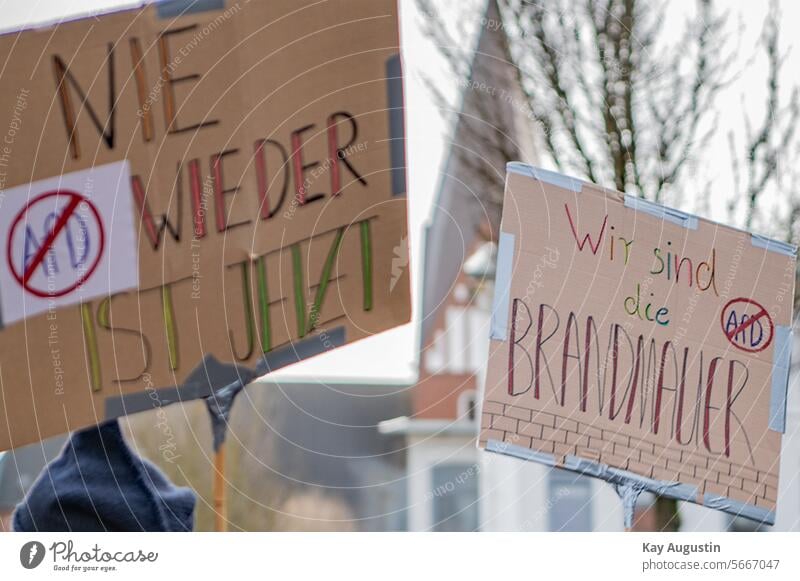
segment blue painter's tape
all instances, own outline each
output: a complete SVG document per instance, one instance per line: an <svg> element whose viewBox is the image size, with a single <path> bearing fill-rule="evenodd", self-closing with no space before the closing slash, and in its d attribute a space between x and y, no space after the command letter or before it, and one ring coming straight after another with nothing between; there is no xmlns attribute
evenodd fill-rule
<svg viewBox="0 0 800 581"><path fill-rule="evenodd" d="M604 480L618 487L632 486L639 492L645 490L658 495L688 502L698 503L699 491L696 486L678 482L656 480L590 460L567 454L559 467ZM771 525L775 523L775 512L725 497L707 494L702 497L703 505L735 515L745 517L763 523ZM488 439L486 446L487 451L503 454L520 459L533 461L552 467L558 465L553 455L540 452L512 444Z"/></svg>
<svg viewBox="0 0 800 581"><path fill-rule="evenodd" d="M516 445L491 439L487 441L485 449L490 452L498 453L526 460L534 461L538 463L553 467L557 465L554 455L547 453L540 452Z"/></svg>
<svg viewBox="0 0 800 581"><path fill-rule="evenodd" d="M660 495L687 501L696 501L698 491L696 487L678 482L661 481L652 479L624 470L611 467L605 464L574 456L568 455L565 459L564 468L608 481L612 483L621 485L635 482L643 490L647 490Z"/></svg>
<svg viewBox="0 0 800 581"><path fill-rule="evenodd" d="M564 467L570 470L601 479L608 469L607 465L602 464L586 459L573 456L567 456L565 459Z"/></svg>
<svg viewBox="0 0 800 581"><path fill-rule="evenodd" d="M772 525L775 521L775 512L773 511L751 505L729 498L705 493L703 499L703 505L710 508L723 511L736 516L742 516L757 521Z"/></svg>
<svg viewBox="0 0 800 581"><path fill-rule="evenodd" d="M346 342L346 328L340 326L322 332L318 335L306 338L293 344L271 351L263 356L256 367L256 375L260 376L338 347L343 346Z"/></svg>
<svg viewBox="0 0 800 581"><path fill-rule="evenodd" d="M582 191L582 184L581 180L552 171L539 168L520 162L509 162L506 166L506 171L528 176L543 182L579 193Z"/></svg>
<svg viewBox="0 0 800 581"><path fill-rule="evenodd" d="M159 0L156 5L157 7L157 14L159 18L174 18L182 15L215 10L220 10L225 8L225 0Z"/></svg>
<svg viewBox="0 0 800 581"><path fill-rule="evenodd" d="M775 240L756 234L751 234L751 242L752 246L764 249L781 254L792 257L796 256L797 251L797 247L791 244Z"/></svg>
<svg viewBox="0 0 800 581"><path fill-rule="evenodd" d="M206 398L237 380L246 384L261 376L340 346L346 344L346 328L339 326L266 353L252 370L241 366L220 363L211 355L207 356L187 378L183 385L160 388L151 388L144 391L118 396L108 397L105 402L105 418L110 419L175 403Z"/></svg>
<svg viewBox="0 0 800 581"><path fill-rule="evenodd" d="M773 362L769 420L769 429L785 434L786 418L787 394L793 342L793 334L790 327L780 325L775 327L775 332L773 352Z"/></svg>
<svg viewBox="0 0 800 581"><path fill-rule="evenodd" d="M496 340L505 341L508 336L508 325L511 284L515 239L514 234L500 232L497 260L494 295L491 321L490 338Z"/></svg>
<svg viewBox="0 0 800 581"><path fill-rule="evenodd" d="M646 213L658 218L678 225L688 229L696 230L699 224L699 220L696 216L657 204L634 196L626 195L624 199L624 205L633 210Z"/></svg>
<svg viewBox="0 0 800 581"><path fill-rule="evenodd" d="M404 103L402 62L399 54L388 59L386 65L387 93L390 140L391 184L393 196L405 195L407 191L406 176L405 118Z"/></svg>
<svg viewBox="0 0 800 581"><path fill-rule="evenodd" d="M664 496L684 501L696 502L698 493L697 487L678 482L657 480L645 477L626 470L619 469L604 465L601 466L605 466L605 473L602 478L616 484L621 484L632 482L639 484L643 489L654 493L660 496Z"/></svg>

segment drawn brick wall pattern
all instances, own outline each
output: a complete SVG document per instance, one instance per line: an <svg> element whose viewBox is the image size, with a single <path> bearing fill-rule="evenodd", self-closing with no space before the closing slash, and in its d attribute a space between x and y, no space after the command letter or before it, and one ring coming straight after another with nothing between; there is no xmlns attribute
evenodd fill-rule
<svg viewBox="0 0 800 581"><path fill-rule="evenodd" d="M699 495L707 493L726 497L774 511L777 500L777 477L773 474L728 462L723 458L713 457L686 450L664 449L649 441L628 436L613 430L604 429L570 418L488 400L484 403L480 439L481 446L490 439L508 443L555 455L557 462L562 463L565 455L574 455L663 481L676 481L697 486Z"/></svg>

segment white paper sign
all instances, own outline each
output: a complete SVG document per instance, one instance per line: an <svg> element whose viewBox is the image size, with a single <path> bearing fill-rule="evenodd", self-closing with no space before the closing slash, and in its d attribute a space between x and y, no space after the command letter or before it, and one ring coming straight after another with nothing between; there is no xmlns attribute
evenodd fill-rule
<svg viewBox="0 0 800 581"><path fill-rule="evenodd" d="M13 188L0 192L0 310L4 325L63 306L77 304L98 297L138 287L138 248L133 216L129 166L127 160L76 172Z"/></svg>

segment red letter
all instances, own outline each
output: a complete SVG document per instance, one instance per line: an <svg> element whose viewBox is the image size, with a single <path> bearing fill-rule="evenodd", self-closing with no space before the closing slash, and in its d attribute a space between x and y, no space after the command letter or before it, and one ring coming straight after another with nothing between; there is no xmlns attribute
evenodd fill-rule
<svg viewBox="0 0 800 581"><path fill-rule="evenodd" d="M190 187L194 217L194 235L196 239L200 239L206 236L205 206L203 198L202 184L200 177L200 165L198 159L193 159L189 161Z"/></svg>
<svg viewBox="0 0 800 581"><path fill-rule="evenodd" d="M674 389L665 388L664 383L664 371L666 363L667 354L667 350L673 346L670 340L664 343L662 349L658 379L656 389L656 397L652 425L654 434L658 434L663 391L666 389L669 391L677 391Z"/></svg>
<svg viewBox="0 0 800 581"><path fill-rule="evenodd" d="M586 234L582 241L580 240L567 204L565 204L565 209L571 229L580 251L582 251L588 240L588 242L592 253L596 255L598 249L603 237L608 215L605 216L602 226L597 239L596 243L593 243L591 239L590 234Z"/></svg>
<svg viewBox="0 0 800 581"><path fill-rule="evenodd" d="M306 165L304 161L302 147L303 149L302 133L314 128L314 124L303 127L293 132L291 136L292 157L296 192L296 198L299 205L304 205L308 203L322 198L323 194L315 194L311 196L307 196L307 186L304 179L305 172L319 165L319 162L313 162Z"/></svg>
<svg viewBox="0 0 800 581"><path fill-rule="evenodd" d="M542 351L542 347L556 332L560 324L560 320L556 311L547 305L541 303L539 311L536 343L536 347L534 379L535 398L539 399L540 395L540 376ZM548 308L552 313L556 320L556 325L552 332L546 337L542 339L544 318L544 308ZM552 379L546 357L543 365L547 368L548 377L550 377L552 387Z"/></svg>
<svg viewBox="0 0 800 581"><path fill-rule="evenodd" d="M211 157L211 163L213 171L214 181L214 188L216 207L216 224L218 232L222 232L229 229L249 223L250 219L231 224L228 223L228 213L224 197L226 194L238 192L239 187L225 188L223 185L223 172L222 163L223 159L229 155L239 153L237 149L222 152Z"/></svg>
<svg viewBox="0 0 800 581"><path fill-rule="evenodd" d="M515 298L512 304L511 327L509 337L508 385L508 394L512 396L524 394L531 389L531 381L524 390L515 393L514 388L515 354L515 350L518 348L522 350L527 358L529 367L532 371L532 363L530 353L519 344L527 335L532 325L530 312L526 304L520 299ZM521 304L527 315L528 322L524 332L518 339L516 336L516 327L518 307Z"/></svg>
<svg viewBox="0 0 800 581"><path fill-rule="evenodd" d="M729 368L727 397L725 413L725 453L726 457L730 457L730 430L731 416L735 417L739 425L739 430L747 441L747 435L743 425L736 414L732 411L732 407L746 385L749 377L749 371L746 365L736 360L731 360L729 364ZM740 366L744 372L744 378L735 394L733 393L734 369L735 364Z"/></svg>
<svg viewBox="0 0 800 581"><path fill-rule="evenodd" d="M343 112L337 112L330 116L327 123L328 135L329 162L331 166L331 191L333 196L338 196L341 192L340 163L344 164L351 173L362 185L366 186L367 182L353 167L347 159L347 149L351 147L356 141L358 132L356 120L349 113ZM338 142L337 117L341 117L349 120L352 127L352 135L349 141L341 147Z"/></svg>
<svg viewBox="0 0 800 581"><path fill-rule="evenodd" d="M172 35L191 31L199 27L196 24L165 31L158 37L161 66L161 80L163 85L163 99L165 123L168 133L178 133L197 130L206 127L216 125L219 120L203 120L187 127L178 127L177 112L181 108L176 102L174 86L181 82L196 81L201 78L201 74L192 74L180 77L173 77L173 72L180 60L172 58L169 48L168 37Z"/></svg>
<svg viewBox="0 0 800 581"><path fill-rule="evenodd" d="M262 219L268 219L274 216L284 202L288 188L290 167L288 161L288 156L285 150L278 142L268 139L262 139L255 142L254 151L255 165L257 177L257 183L260 205L260 215ZM282 157L282 162L281 166L284 172L284 178L280 196L274 208L270 208L268 199L271 183L268 183L268 177L266 157L264 150L267 145L272 145L279 151Z"/></svg>
<svg viewBox="0 0 800 581"><path fill-rule="evenodd" d="M723 359L720 357L715 357L710 362L706 385L706 389L704 411L703 440L706 448L709 452L713 452L710 445L710 409L718 409L711 405L711 397L713 386L714 377L718 361Z"/></svg>
<svg viewBox="0 0 800 581"><path fill-rule="evenodd" d="M131 177L131 182L133 195L140 212L141 220L144 226L146 234L150 240L154 250L159 248L163 232L167 229L176 242L180 242L180 235L182 224L182 177L182 168L178 162L177 187L177 227L171 223L167 214L162 214L160 223L157 227L151 211L139 176L135 175Z"/></svg>

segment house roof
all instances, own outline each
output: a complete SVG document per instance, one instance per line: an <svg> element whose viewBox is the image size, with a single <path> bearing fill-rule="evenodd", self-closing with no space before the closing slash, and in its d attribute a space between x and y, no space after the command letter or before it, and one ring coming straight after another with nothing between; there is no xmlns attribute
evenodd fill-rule
<svg viewBox="0 0 800 581"><path fill-rule="evenodd" d="M505 28L499 25L501 18L497 0L489 0L487 6L471 67L470 76L462 95L462 104L451 135L450 145L429 223L425 232L425 255L422 281L423 291L421 346L427 345L441 307L451 291L465 260L474 248L479 230L483 224L489 223L496 227L496 220L481 199L483 185L475 177L475 168L480 165L480 171L496 176L497 187L502 188L507 152L501 154L495 146L498 138L503 140L508 149L519 151L518 159L524 157L524 152L531 149L529 135L519 122L519 102L513 101L521 95L516 70L511 58Z"/></svg>

